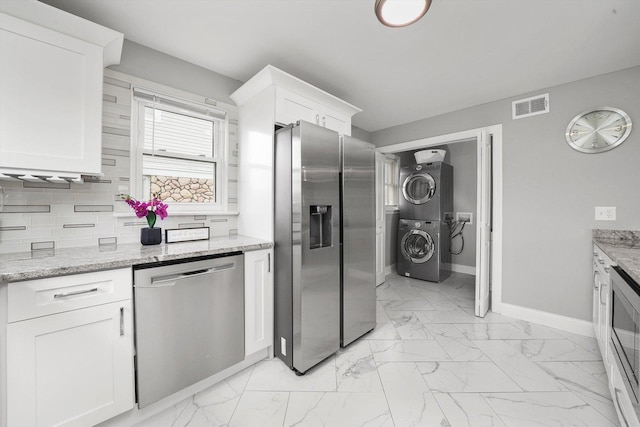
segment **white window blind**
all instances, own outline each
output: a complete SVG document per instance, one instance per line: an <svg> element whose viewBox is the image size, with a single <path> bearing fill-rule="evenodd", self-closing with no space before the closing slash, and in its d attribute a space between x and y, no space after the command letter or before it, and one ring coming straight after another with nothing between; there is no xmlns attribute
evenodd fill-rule
<svg viewBox="0 0 640 427"><path fill-rule="evenodd" d="M139 168L141 175L141 190L143 199L149 198L156 194L163 200L171 204L190 205L220 206L221 175L220 170L223 166L223 143L226 112L220 110L151 94L134 88L134 96L138 106L138 138Z"/></svg>

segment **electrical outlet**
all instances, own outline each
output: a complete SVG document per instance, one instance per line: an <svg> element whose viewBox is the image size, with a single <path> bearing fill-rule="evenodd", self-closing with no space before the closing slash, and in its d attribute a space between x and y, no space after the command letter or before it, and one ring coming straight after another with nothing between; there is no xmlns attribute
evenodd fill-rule
<svg viewBox="0 0 640 427"><path fill-rule="evenodd" d="M470 212L457 212L456 215L456 221L459 221L468 223L468 225L472 225L473 214Z"/></svg>
<svg viewBox="0 0 640 427"><path fill-rule="evenodd" d="M616 221L616 207L595 207L595 220L600 221Z"/></svg>

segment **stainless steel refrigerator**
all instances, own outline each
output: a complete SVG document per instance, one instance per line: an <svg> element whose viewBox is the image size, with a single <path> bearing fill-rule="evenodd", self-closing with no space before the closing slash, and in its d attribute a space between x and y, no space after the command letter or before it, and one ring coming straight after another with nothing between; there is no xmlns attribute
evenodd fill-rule
<svg viewBox="0 0 640 427"><path fill-rule="evenodd" d="M275 137L275 271L274 353L296 372L302 374L338 350L341 344L345 346L375 327L375 261L374 154L372 145L347 137L340 138L336 132L300 120L300 123L277 130Z"/></svg>
<svg viewBox="0 0 640 427"><path fill-rule="evenodd" d="M290 125L277 131L275 137L275 201L274 294L275 298L274 335L274 354L299 373L303 373L338 350L340 343L340 223L339 138L336 132L302 121L297 125Z"/></svg>
<svg viewBox="0 0 640 427"><path fill-rule="evenodd" d="M341 345L346 346L374 328L376 324L375 233L375 150L373 145L347 136L341 136L341 238L342 248L341 289L342 293L341 306Z"/></svg>

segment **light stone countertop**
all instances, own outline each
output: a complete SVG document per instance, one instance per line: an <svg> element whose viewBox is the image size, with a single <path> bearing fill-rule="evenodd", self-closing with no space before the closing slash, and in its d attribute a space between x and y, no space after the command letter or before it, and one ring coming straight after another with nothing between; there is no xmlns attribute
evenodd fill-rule
<svg viewBox="0 0 640 427"><path fill-rule="evenodd" d="M595 244L621 268L637 282L640 283L640 232L628 231L593 230L593 240Z"/></svg>
<svg viewBox="0 0 640 427"><path fill-rule="evenodd" d="M17 281L80 273L129 267L136 265L195 257L242 251L242 252L269 248L273 247L273 242L239 235L222 238L212 238L208 240L144 246L138 243L71 248L0 254L0 284Z"/></svg>

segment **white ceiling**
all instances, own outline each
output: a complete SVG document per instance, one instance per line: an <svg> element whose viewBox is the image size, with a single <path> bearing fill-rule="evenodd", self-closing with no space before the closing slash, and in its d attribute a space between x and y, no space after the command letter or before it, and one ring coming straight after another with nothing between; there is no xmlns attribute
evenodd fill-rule
<svg viewBox="0 0 640 427"><path fill-rule="evenodd" d="M244 82L269 63L364 109L352 119L356 126L372 131L604 73L640 65L640 0L434 0L426 17L409 28L387 28L378 23L373 12L374 0L44 0L49 4L124 33L125 38Z"/></svg>

